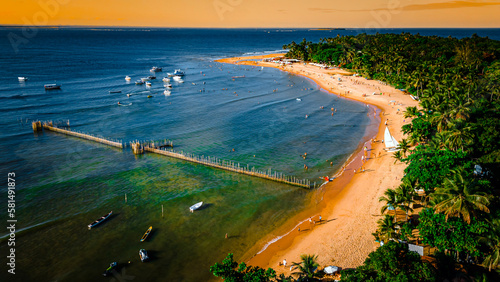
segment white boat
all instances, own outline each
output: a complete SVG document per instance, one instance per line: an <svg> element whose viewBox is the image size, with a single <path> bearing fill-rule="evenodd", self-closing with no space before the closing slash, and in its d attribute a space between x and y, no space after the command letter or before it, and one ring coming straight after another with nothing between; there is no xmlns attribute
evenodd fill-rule
<svg viewBox="0 0 500 282"><path fill-rule="evenodd" d="M192 213L193 211L199 209L203 204L203 202L199 202L193 205L189 208Z"/></svg>
<svg viewBox="0 0 500 282"><path fill-rule="evenodd" d="M149 258L149 257L145 249L140 249L139 253L141 261L142 262L144 262L148 260Z"/></svg>
<svg viewBox="0 0 500 282"><path fill-rule="evenodd" d="M182 77L177 75L175 75L172 77L174 81L181 81L182 79Z"/></svg>
<svg viewBox="0 0 500 282"><path fill-rule="evenodd" d="M388 127L386 127L384 135L384 141L386 149L390 151L398 151L399 149L399 144L395 138L391 135L389 130Z"/></svg>
<svg viewBox="0 0 500 282"><path fill-rule="evenodd" d="M18 80L21 82L29 80L28 79L28 77L18 77Z"/></svg>
<svg viewBox="0 0 500 282"><path fill-rule="evenodd" d="M152 84L152 83L148 81L144 84L146 84L146 86L151 86Z"/></svg>
<svg viewBox="0 0 500 282"><path fill-rule="evenodd" d="M172 84L167 84L163 85L167 88L171 88L170 89L172 88Z"/></svg>
<svg viewBox="0 0 500 282"><path fill-rule="evenodd" d="M149 71L154 72L161 72L162 70L162 68L154 66L153 66L151 70Z"/></svg>
<svg viewBox="0 0 500 282"><path fill-rule="evenodd" d="M151 79L148 77L144 78L141 78L141 81L146 82L146 81L150 81Z"/></svg>
<svg viewBox="0 0 500 282"><path fill-rule="evenodd" d="M181 77L185 75L185 73L179 69L177 69L175 70L173 75L176 76L174 75L180 76L181 76Z"/></svg>
<svg viewBox="0 0 500 282"><path fill-rule="evenodd" d="M130 81L131 79L131 77L127 76L125 78L126 81Z"/></svg>
<svg viewBox="0 0 500 282"><path fill-rule="evenodd" d="M299 98L296 98L297 101L303 101Z"/></svg>
<svg viewBox="0 0 500 282"><path fill-rule="evenodd" d="M169 90L164 90L164 92L163 92L165 96L170 96L171 95L171 91Z"/></svg>
<svg viewBox="0 0 500 282"><path fill-rule="evenodd" d="M166 83L170 82L170 79L168 77L164 77L162 80L164 81L162 82L168 82Z"/></svg>

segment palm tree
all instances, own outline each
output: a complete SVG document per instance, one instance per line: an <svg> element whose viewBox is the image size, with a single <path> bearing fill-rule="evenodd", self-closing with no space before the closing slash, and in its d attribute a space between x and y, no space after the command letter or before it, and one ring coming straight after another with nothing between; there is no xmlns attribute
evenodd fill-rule
<svg viewBox="0 0 500 282"><path fill-rule="evenodd" d="M460 169L451 171L453 178L445 178L444 182L442 187L437 188L431 196L436 201L435 210L437 212L443 212L446 217L446 221L450 217L459 217L470 224L471 218L477 216L478 212L484 212L489 213L488 204L489 206L491 196L479 191L477 184L474 179L467 178L462 168Z"/></svg>
<svg viewBox="0 0 500 282"><path fill-rule="evenodd" d="M393 155L392 157L396 159L394 162L395 165L397 161L402 162L403 155L402 151L396 151Z"/></svg>
<svg viewBox="0 0 500 282"><path fill-rule="evenodd" d="M481 242L486 244L491 250L486 257L482 264L484 267L488 267L489 271L492 269L500 268L500 219L495 219L489 222L490 230L485 236L480 238Z"/></svg>
<svg viewBox="0 0 500 282"><path fill-rule="evenodd" d="M315 277L319 277L319 273L315 271L317 269L319 265L316 260L317 260L317 255L308 255L304 254L299 258L301 258L301 262L297 263L295 261L292 265L292 270L299 270L291 274L299 276L298 277L298 281L316 281Z"/></svg>
<svg viewBox="0 0 500 282"><path fill-rule="evenodd" d="M419 114L419 109L418 111L417 107L407 107L404 113L404 117L407 118L417 117Z"/></svg>
<svg viewBox="0 0 500 282"><path fill-rule="evenodd" d="M399 208L405 211L406 215L406 220L408 220L408 212L413 212L413 210L410 206L414 203L415 187L415 182L410 182L409 180L405 179L401 184L395 191L395 192L398 196L401 202Z"/></svg>
<svg viewBox="0 0 500 282"><path fill-rule="evenodd" d="M376 234L378 235L379 239L385 242L389 241L391 239L395 239L397 238L396 227L395 217L390 215L385 215L385 216L377 221L378 225L378 228Z"/></svg>
<svg viewBox="0 0 500 282"><path fill-rule="evenodd" d="M407 140L408 139L401 139L401 141L399 143L399 147L401 150L403 157L406 157L406 153L407 153L410 146Z"/></svg>
<svg viewBox="0 0 500 282"><path fill-rule="evenodd" d="M381 214L385 213L388 209L393 208L394 210L401 205L402 201L400 195L393 189L388 189L384 192L384 196L383 196L379 198L379 202L385 201L386 203L381 209Z"/></svg>

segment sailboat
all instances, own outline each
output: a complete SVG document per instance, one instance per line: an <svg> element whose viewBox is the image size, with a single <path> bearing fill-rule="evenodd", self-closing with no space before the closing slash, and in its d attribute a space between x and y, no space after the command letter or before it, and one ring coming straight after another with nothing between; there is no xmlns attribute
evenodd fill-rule
<svg viewBox="0 0 500 282"><path fill-rule="evenodd" d="M399 144L395 138L391 135L389 130L388 127L386 127L384 135L384 141L386 148L386 150L391 151L398 151L399 149Z"/></svg>

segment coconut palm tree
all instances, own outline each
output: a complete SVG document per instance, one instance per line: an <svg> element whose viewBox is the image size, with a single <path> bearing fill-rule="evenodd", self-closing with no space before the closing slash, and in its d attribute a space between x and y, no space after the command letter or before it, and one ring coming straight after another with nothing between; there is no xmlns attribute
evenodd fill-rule
<svg viewBox="0 0 500 282"><path fill-rule="evenodd" d="M317 281L316 276L317 278L320 274L316 271L319 265L317 262L317 255L308 255L304 254L299 258L301 258L301 262L294 262L292 265L292 271L297 270L298 271L292 273L293 275L297 275L298 276L298 280L296 281Z"/></svg>
<svg viewBox="0 0 500 282"><path fill-rule="evenodd" d="M404 112L404 117L407 118L417 117L419 114L420 113L417 107L407 107L405 111Z"/></svg>
<svg viewBox="0 0 500 282"><path fill-rule="evenodd" d="M399 161L400 162L402 162L403 155L402 151L396 151L393 155L392 157L395 158L394 164Z"/></svg>
<svg viewBox="0 0 500 282"><path fill-rule="evenodd" d="M480 238L480 241L486 244L491 250L485 258L482 264L483 266L488 268L489 270L494 269L500 268L500 219L494 219L490 224L491 229L486 236Z"/></svg>
<svg viewBox="0 0 500 282"><path fill-rule="evenodd" d="M377 221L378 225L378 228L376 233L379 239L385 242L389 241L391 239L396 239L397 237L396 226L395 217L390 215L385 215L385 216Z"/></svg>
<svg viewBox="0 0 500 282"><path fill-rule="evenodd" d="M395 192L398 196L401 202L399 206L399 208L406 212L406 220L408 220L408 212L413 212L413 210L411 206L414 202L415 191L416 187L415 186L415 182L410 182L409 180L405 179L395 191Z"/></svg>
<svg viewBox="0 0 500 282"><path fill-rule="evenodd" d="M401 139L401 141L399 143L399 147L402 153L403 157L406 157L406 153L408 152L410 146L407 140L407 139L403 138L405 139Z"/></svg>
<svg viewBox="0 0 500 282"><path fill-rule="evenodd" d="M395 209L399 207L401 205L402 201L400 194L399 194L393 189L388 189L384 192L384 196L383 196L379 198L379 202L385 201L386 203L381 209L381 213L383 214L384 213L391 208Z"/></svg>
<svg viewBox="0 0 500 282"><path fill-rule="evenodd" d="M434 206L436 212L444 212L446 220L450 217L459 217L470 224L471 218L477 216L478 212L484 212L489 213L488 204L489 206L491 196L479 191L477 184L474 179L467 178L462 168L458 170L452 170L451 173L452 178L445 178L444 182L442 187L437 188L431 196L436 203L435 208Z"/></svg>

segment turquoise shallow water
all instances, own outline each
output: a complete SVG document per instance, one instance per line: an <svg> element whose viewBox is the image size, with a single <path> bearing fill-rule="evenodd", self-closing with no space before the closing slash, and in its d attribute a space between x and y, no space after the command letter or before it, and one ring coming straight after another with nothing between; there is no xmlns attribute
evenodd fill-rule
<svg viewBox="0 0 500 282"><path fill-rule="evenodd" d="M209 267L232 251L238 259L261 239L281 235L272 233L287 220L305 208L315 196L316 192L149 154L134 156L129 149L121 150L79 139L49 132L33 134L31 120L69 120L72 129L122 140L172 139L178 150L248 164L262 170L272 169L286 174L317 181L319 176L333 173L371 132L366 130L374 121L366 117L369 110L364 104L347 101L322 91L311 81L276 70L219 64L214 59L226 56L239 56L246 52L262 52L280 49L282 44L305 37L312 40L332 35L328 32L301 30L284 33L255 30L153 30L149 32L129 30L43 30L16 54L6 41L0 41L0 71L0 143L3 154L0 158L2 176L13 170L16 174L16 276L0 273L0 281L90 281L105 279L100 275L111 261L118 261L121 275L128 275L135 281L205 281L211 278ZM180 68L187 72L184 84L173 83L172 96L164 97L162 81L155 81L150 89L128 83L123 79L127 74L135 80L148 75L152 66L164 67L164 73ZM99 227L89 231L86 225L112 210L114 215ZM8 252L7 231L2 229L0 251L4 261ZM147 249L153 260L148 263L140 263L138 252L141 247ZM54 82L62 83L62 90L45 92L42 84ZM198 201L205 201L204 209L192 214L187 208ZM154 230L146 243L138 241L151 224ZM31 79L24 83L17 82L17 76L27 76ZM13 30L0 28L0 39ZM6 200L8 189L0 188L0 196ZM0 209L0 219L7 219L6 209ZM117 101L133 104L128 107L117 106ZM329 107L337 108L336 116L331 117ZM300 156L306 152L309 156L305 162ZM303 170L304 162L310 167L308 171ZM109 94L117 89L123 93ZM223 239L227 232L231 239Z"/></svg>

